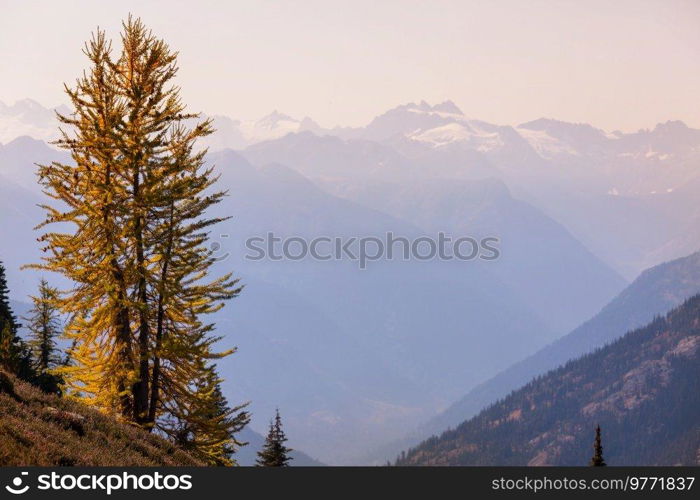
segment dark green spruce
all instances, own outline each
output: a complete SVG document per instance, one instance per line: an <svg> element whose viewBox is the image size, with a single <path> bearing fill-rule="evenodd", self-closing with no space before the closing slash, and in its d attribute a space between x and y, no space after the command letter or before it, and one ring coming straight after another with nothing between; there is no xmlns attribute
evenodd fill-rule
<svg viewBox="0 0 700 500"><path fill-rule="evenodd" d="M275 419L271 422L268 434L262 450L258 454L257 465L263 467L283 467L288 466L288 462L293 459L289 455L293 450L284 446L287 439L282 427L281 417L277 409Z"/></svg>
<svg viewBox="0 0 700 500"><path fill-rule="evenodd" d="M595 438L593 447L594 449L594 454L589 464L591 466L606 466L603 456L603 449L601 441L601 430L600 425L597 425L595 434Z"/></svg>
<svg viewBox="0 0 700 500"><path fill-rule="evenodd" d="M58 298L58 290L50 286L46 280L42 279L39 286L38 296L32 297L33 305L28 317L23 317L30 334L29 346L34 356L37 375L36 383L44 392L61 394L60 386L63 382L62 378L51 371L61 365L63 361L55 340L61 335L60 319L56 302Z"/></svg>
<svg viewBox="0 0 700 500"><path fill-rule="evenodd" d="M0 369L4 369L17 376L22 379L33 382L36 376L33 366L30 350L25 342L19 337L18 332L20 326L16 319L9 302L9 296L10 292L7 284L6 273L4 265L0 261Z"/></svg>

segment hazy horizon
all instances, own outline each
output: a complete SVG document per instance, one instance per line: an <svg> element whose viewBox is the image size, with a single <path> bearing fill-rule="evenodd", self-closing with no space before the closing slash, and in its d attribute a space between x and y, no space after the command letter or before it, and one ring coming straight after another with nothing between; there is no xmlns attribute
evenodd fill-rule
<svg viewBox="0 0 700 500"><path fill-rule="evenodd" d="M515 125L542 117L588 123L606 130L637 131L672 119L700 129L700 31L700 4L684 0L671 1L619 2L612 6L601 2L496 2L486 5L469 2L410 3L388 1L376 5L365 2L238 2L226 5L203 1L195 11L186 2L123 2L118 6L75 0L69 8L42 1L3 4L4 14L0 20L0 72L11 77L0 82L0 99L8 104L29 97L50 108L66 102L61 83L72 83L88 63L79 49L97 25L105 28L112 39L118 38L120 20L133 12L181 54L179 82L190 109L245 120L260 118L275 110L300 119L307 115L324 127L365 125L375 116L397 105L424 100L432 104L452 99L468 117L500 124Z"/></svg>

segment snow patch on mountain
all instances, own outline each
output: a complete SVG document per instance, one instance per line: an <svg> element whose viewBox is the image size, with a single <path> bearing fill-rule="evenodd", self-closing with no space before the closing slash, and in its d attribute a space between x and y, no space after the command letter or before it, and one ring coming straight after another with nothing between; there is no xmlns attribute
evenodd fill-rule
<svg viewBox="0 0 700 500"><path fill-rule="evenodd" d="M298 133L304 131L317 131L321 129L314 121L307 117L301 120L296 119L275 110L270 114L256 121L246 121L240 122L239 128L242 135L245 140L249 145L264 141L277 139L285 136L291 133Z"/></svg>
<svg viewBox="0 0 700 500"><path fill-rule="evenodd" d="M489 151L503 146L503 140L497 132L487 132L467 123L462 123L456 122L423 131L419 130L407 136L410 140L421 142L426 144L433 148L443 147L453 143L463 143L478 151L483 152Z"/></svg>
<svg viewBox="0 0 700 500"><path fill-rule="evenodd" d="M540 156L547 159L551 159L559 155L565 154L572 155L578 155L577 150L565 142L557 138L552 136L545 130L536 130L520 127L515 129L530 145Z"/></svg>
<svg viewBox="0 0 700 500"><path fill-rule="evenodd" d="M289 116L275 111L257 121L248 121L240 123L240 129L243 136L248 142L253 143L282 137L290 133L299 132L300 121L296 120Z"/></svg>

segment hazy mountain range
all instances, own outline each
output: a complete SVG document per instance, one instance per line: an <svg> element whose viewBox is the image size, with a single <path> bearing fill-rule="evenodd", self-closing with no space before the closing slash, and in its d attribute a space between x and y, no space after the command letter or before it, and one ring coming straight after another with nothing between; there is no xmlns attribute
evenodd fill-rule
<svg viewBox="0 0 700 500"><path fill-rule="evenodd" d="M471 178L496 177L505 182L516 197L533 204L562 224L591 251L628 279L633 279L639 272L658 263L692 253L700 247L699 225L700 209L693 202L700 192L697 164L700 159L700 132L678 121L671 121L631 133L604 131L588 124L577 124L542 118L513 127L492 124L468 117L451 100L432 106L423 101L397 107L375 118L365 127L323 129L310 118L296 119L276 111L259 120L246 121L217 115L212 117L218 131L202 144L213 150L253 148L245 155L255 163L255 157L283 156L286 166L293 162L287 156L295 154L296 163L305 163L306 154L327 159L322 169L303 164L302 173L316 182L324 182L335 193L347 189L343 180L349 177L389 177L395 180L397 168L402 178L428 176ZM57 126L53 111L25 98L11 106L0 103L0 143L6 144L22 134L43 140L55 138ZM328 139L318 141L313 152L305 149L305 138L291 139L305 133ZM262 153L254 146L264 144Z"/></svg>
<svg viewBox="0 0 700 500"><path fill-rule="evenodd" d="M210 161L221 176L219 185L231 195L214 211L234 218L216 228L211 240L221 247L220 271L233 270L247 286L243 294L217 315L218 328L240 351L222 363L229 401L251 400L254 429L262 433L276 406L282 410L291 445L329 464L364 462L369 451L402 439L480 385L592 318L644 269L700 249L700 211L695 200L700 190L700 132L673 121L638 133L603 132L591 126L541 119L515 127L494 125L468 118L450 101L432 107L425 102L403 105L375 118L367 127L323 129L309 119L297 120L276 112L254 123L214 116L218 132L207 140ZM56 136L52 112L29 100L0 107L0 225L13 238L0 249L16 301L34 292L39 275L18 268L41 257L33 227L42 219L38 204L46 201L35 181L33 164L66 157L44 142ZM382 236L389 232L410 238L444 232L452 236L494 236L500 239L501 258L493 262L377 261L361 272L353 262L243 260L245 238L273 232L277 236ZM500 388L509 390L526 381L529 372Z"/></svg>
<svg viewBox="0 0 700 500"><path fill-rule="evenodd" d="M558 337L557 323L574 324L591 314L622 287L624 282L572 238L564 229L534 209L512 200L505 187L497 184L485 201L477 180L472 202L448 207L456 221L477 206L483 206L480 224L508 236L506 229L521 226L510 242L504 242L504 260L491 264L452 262L375 262L367 271L359 271L353 262L252 262L241 259L244 238L273 231L277 236L379 236L391 231L409 238L426 233L411 221L328 193L292 169L279 165L256 167L239 155L230 151L210 155L221 176L220 185L232 195L216 209L235 216L212 235L230 256L219 264L221 271L234 270L247 285L245 293L217 317L218 329L239 346L239 353L223 363L231 400L251 400L255 416L264 423L277 405L284 411L292 443L322 460L351 461L353 456L364 452L369 443L384 439L395 439L463 394L466 390ZM40 257L33 226L41 219L37 205L43 199L36 186L20 187L21 177L13 166L57 153L38 141L20 139L0 148L0 163L18 181L16 190L6 183L2 199L16 208L21 217L10 216L2 223L16 236L5 257L12 290L23 295L33 292L38 275L18 268ZM541 285L537 294L525 293L534 269L512 264L529 257L543 265L538 252L564 259L561 270L553 268L537 270ZM551 301L564 311L549 315ZM454 233L470 228L446 227Z"/></svg>

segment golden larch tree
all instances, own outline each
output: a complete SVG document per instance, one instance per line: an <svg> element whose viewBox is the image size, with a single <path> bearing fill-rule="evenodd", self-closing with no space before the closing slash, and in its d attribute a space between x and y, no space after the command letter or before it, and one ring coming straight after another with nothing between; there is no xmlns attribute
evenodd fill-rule
<svg viewBox="0 0 700 500"><path fill-rule="evenodd" d="M216 175L205 164L205 150L196 148L198 140L213 132L210 120L199 121L199 115L188 113L172 80L177 75L176 55L138 20L130 17L123 25L120 53L115 57L103 31L98 30L83 49L92 64L73 87L66 87L74 112L58 116L63 125L58 146L70 151L72 162L40 165L39 174L45 193L58 202L44 207L47 214L42 229L58 223L58 230L43 233L45 257L36 267L63 274L74 284L56 303L70 318L65 335L75 342L70 354L74 362L61 371L73 396L150 430L155 428L182 442L182 429L187 427L189 447L214 463L230 463L216 457L237 444L233 436L249 419L241 407L230 408L211 418L220 381L213 361L234 352L215 353L214 325L203 319L239 293L242 287L230 274L210 279L214 257L207 245L209 228L222 219L206 217L208 208L222 200L226 193L215 190Z"/></svg>

